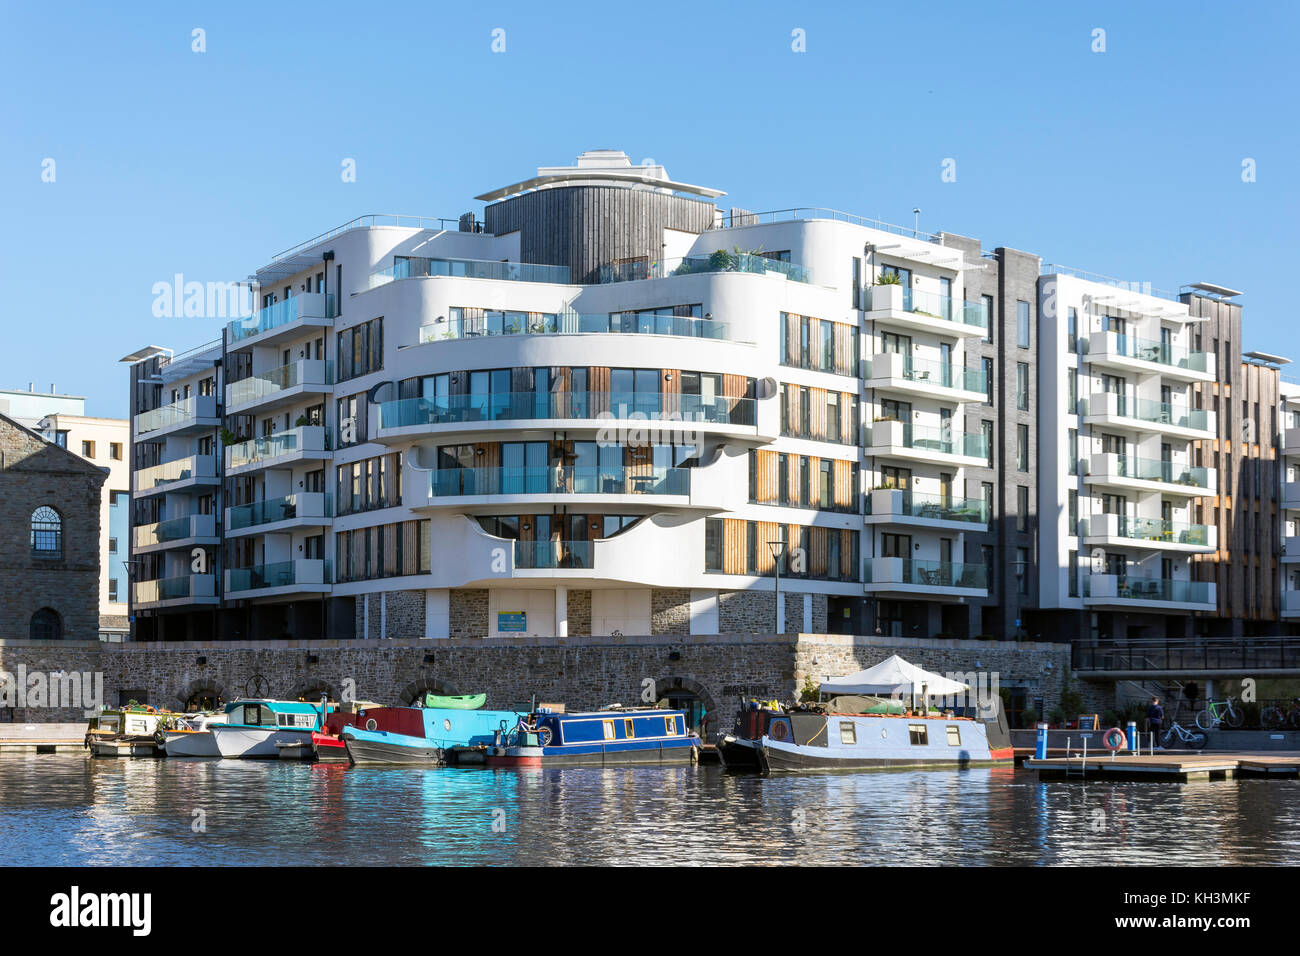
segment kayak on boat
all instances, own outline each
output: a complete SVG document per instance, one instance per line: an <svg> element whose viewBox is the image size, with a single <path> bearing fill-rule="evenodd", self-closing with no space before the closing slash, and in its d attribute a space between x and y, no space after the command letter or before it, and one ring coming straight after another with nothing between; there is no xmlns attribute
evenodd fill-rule
<svg viewBox="0 0 1300 956"><path fill-rule="evenodd" d="M451 696L443 696L426 693L422 707L436 709L476 710L483 707L486 701L486 694Z"/></svg>

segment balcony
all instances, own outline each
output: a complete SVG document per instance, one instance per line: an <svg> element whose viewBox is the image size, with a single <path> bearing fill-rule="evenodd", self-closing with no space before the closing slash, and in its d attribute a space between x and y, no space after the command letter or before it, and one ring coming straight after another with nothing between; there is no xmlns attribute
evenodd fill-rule
<svg viewBox="0 0 1300 956"><path fill-rule="evenodd" d="M211 395L194 396L138 414L134 419L135 440L160 441L163 437L215 429L220 423L216 397Z"/></svg>
<svg viewBox="0 0 1300 956"><path fill-rule="evenodd" d="M323 293L303 293L261 309L246 319L235 320L227 325L230 347L253 345L270 345L291 338L307 329L331 326L336 313L334 295Z"/></svg>
<svg viewBox="0 0 1300 956"><path fill-rule="evenodd" d="M983 500L923 494L912 491L882 488L873 490L867 496L866 524L896 524L956 531L982 531L987 529L989 517Z"/></svg>
<svg viewBox="0 0 1300 956"><path fill-rule="evenodd" d="M983 564L967 564L886 557L876 557L867 562L867 579L864 590L871 593L884 593L942 598L985 597L987 593L987 567Z"/></svg>
<svg viewBox="0 0 1300 956"><path fill-rule="evenodd" d="M1282 539L1281 547L1282 551L1280 557L1281 562L1291 564L1300 563L1300 537L1296 536L1287 536Z"/></svg>
<svg viewBox="0 0 1300 956"><path fill-rule="evenodd" d="M321 460L330 457L329 444L326 429L318 425L309 425L226 446L226 466L228 474L232 474L266 468L283 467L302 460Z"/></svg>
<svg viewBox="0 0 1300 956"><path fill-rule="evenodd" d="M265 411L293 403L306 394L330 393L333 382L333 362L321 360L302 360L247 378L226 386L226 414L251 412L255 409Z"/></svg>
<svg viewBox="0 0 1300 956"><path fill-rule="evenodd" d="M1284 509L1293 510L1300 510L1300 482L1284 482L1282 488L1282 499L1281 504Z"/></svg>
<svg viewBox="0 0 1300 956"><path fill-rule="evenodd" d="M1143 609L1161 612L1176 611L1217 611L1217 593L1215 584L1211 582L1149 578L1145 579L1111 574L1085 574L1081 575L1081 592L1085 607L1109 607L1119 609Z"/></svg>
<svg viewBox="0 0 1300 956"><path fill-rule="evenodd" d="M291 529L322 527L330 524L332 519L332 496L326 493L312 492L296 494L259 501L226 509L226 530L229 537L286 531Z"/></svg>
<svg viewBox="0 0 1300 956"><path fill-rule="evenodd" d="M397 259L393 266L373 272L368 279L368 288L372 289L396 281L419 278L453 277L560 284L570 284L570 269L566 266L561 266L491 260L447 259L410 257Z"/></svg>
<svg viewBox="0 0 1300 956"><path fill-rule="evenodd" d="M730 324L709 319L660 314L622 313L583 314L575 313L537 313L496 311L477 318L439 321L419 328L419 344L468 338L525 335L633 334L659 335L731 341Z"/></svg>
<svg viewBox="0 0 1300 956"><path fill-rule="evenodd" d="M216 458L212 455L194 455L135 471L132 477L132 490L134 495L141 496L183 491L197 486L213 486L219 484Z"/></svg>
<svg viewBox="0 0 1300 956"><path fill-rule="evenodd" d="M881 353L866 361L863 375L869 388L957 402L984 402L987 398L987 377L982 369L975 369L915 359L908 355L893 353Z"/></svg>
<svg viewBox="0 0 1300 956"><path fill-rule="evenodd" d="M601 284L683 276L692 274L737 273L780 276L791 281L813 283L811 270L801 265L769 258L759 254L731 252L720 250L711 253L666 260L638 260L630 262L605 264L599 268L599 280Z"/></svg>
<svg viewBox="0 0 1300 956"><path fill-rule="evenodd" d="M1182 524L1156 519L1104 514L1080 519L1078 533L1085 545L1111 545L1177 551L1187 553L1211 553L1217 550L1217 527L1193 524Z"/></svg>
<svg viewBox="0 0 1300 956"><path fill-rule="evenodd" d="M899 328L934 332L947 337L985 337L989 326L989 316L983 304L966 302L900 285L872 285L868 290L868 321Z"/></svg>
<svg viewBox="0 0 1300 956"><path fill-rule="evenodd" d="M163 607L187 604L215 604L218 600L215 589L216 580L214 574L192 574L160 579L135 582L133 586L134 608L139 609L153 607Z"/></svg>
<svg viewBox="0 0 1300 956"><path fill-rule="evenodd" d="M888 457L958 466L982 467L988 465L988 447L983 435L954 432L951 428L923 426L886 419L873 423L870 429L868 455Z"/></svg>
<svg viewBox="0 0 1300 956"><path fill-rule="evenodd" d="M1291 619L1300 618L1300 590L1284 589L1281 593L1281 614L1283 618Z"/></svg>
<svg viewBox="0 0 1300 956"><path fill-rule="evenodd" d="M1287 456L1300 456L1300 428L1294 427L1283 429L1282 438L1282 453Z"/></svg>
<svg viewBox="0 0 1300 956"><path fill-rule="evenodd" d="M564 570L593 569L593 542L585 540L577 541L548 540L544 541L529 541L515 540L514 545L514 570Z"/></svg>
<svg viewBox="0 0 1300 956"><path fill-rule="evenodd" d="M225 572L225 589L228 597L246 598L275 596L293 593L327 593L331 590L332 572L330 562L322 559L298 559L288 561L264 564L245 568L230 569Z"/></svg>
<svg viewBox="0 0 1300 956"><path fill-rule="evenodd" d="M1109 453L1093 454L1087 461L1086 480L1089 484L1133 489L1187 497L1213 497L1217 491L1217 473L1209 469L1168 461Z"/></svg>
<svg viewBox="0 0 1300 956"><path fill-rule="evenodd" d="M1215 437L1216 417L1211 411L1194 409L1112 393L1097 393L1080 404L1085 423L1107 425L1185 438L1189 440L1201 440Z"/></svg>
<svg viewBox="0 0 1300 956"><path fill-rule="evenodd" d="M481 430L486 423L547 422L563 428L560 423L587 422L592 427L608 427L609 421L652 422L662 431L701 429L752 436L756 421L756 399L740 397L685 395L676 393L588 392L514 392L491 395L465 395L406 399L384 402L378 406L378 441L402 439L431 428L447 431Z"/></svg>
<svg viewBox="0 0 1300 956"><path fill-rule="evenodd" d="M466 468L437 470L431 473L431 499L510 495L521 496L553 495L578 497L609 495L686 496L690 494L692 468L646 466L603 466Z"/></svg>
<svg viewBox="0 0 1300 956"><path fill-rule="evenodd" d="M1190 382L1209 382L1215 380L1215 354L1195 351L1115 332L1100 331L1091 334L1087 341L1087 361L1092 364L1133 371L1143 374L1158 374L1169 379Z"/></svg>
<svg viewBox="0 0 1300 956"><path fill-rule="evenodd" d="M142 552L180 548L203 544L215 544L217 540L215 516L211 514L194 514L135 527L133 533L134 550Z"/></svg>

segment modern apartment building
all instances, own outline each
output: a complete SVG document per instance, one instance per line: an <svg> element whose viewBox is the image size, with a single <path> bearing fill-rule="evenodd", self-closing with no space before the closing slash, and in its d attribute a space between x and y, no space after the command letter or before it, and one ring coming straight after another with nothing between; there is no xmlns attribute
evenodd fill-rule
<svg viewBox="0 0 1300 956"><path fill-rule="evenodd" d="M122 641L129 633L127 613L129 490L129 466L125 452L131 442L127 420L85 416L85 397L57 393L52 384L48 392L37 392L32 382L26 390L0 390L0 411L57 445L70 451L106 471L108 476L102 487L98 601L99 605L99 639L106 641Z"/></svg>
<svg viewBox="0 0 1300 956"><path fill-rule="evenodd" d="M1204 395L1195 387L1215 382L1218 356L1203 350L1200 329L1206 318L1178 299L1049 266L1040 280L1039 405L1039 499L1052 505L1039 522L1041 607L1059 609L1060 633L1089 641L1192 636L1194 613L1218 611L1216 583L1194 579L1192 558L1218 550L1218 526L1204 524L1204 501L1218 494L1218 472L1197 459L1199 446L1217 435L1218 414L1202 406Z"/></svg>
<svg viewBox="0 0 1300 956"><path fill-rule="evenodd" d="M1282 633L1294 634L1300 631L1300 382L1282 378L1279 383L1279 434L1277 439L1278 471L1278 507L1280 518L1279 535L1280 539L1278 607ZM1287 360L1274 358L1274 363L1281 364Z"/></svg>
<svg viewBox="0 0 1300 956"><path fill-rule="evenodd" d="M829 211L719 212L716 190L670 180L661 166L632 166L621 152L598 151L484 195L483 220L359 219L277 256L254 275L260 310L227 326L221 341L178 357L154 346L132 354L134 611L138 638L626 634L837 631L963 636L985 630L989 571L1005 560L967 543L974 534L1001 547L990 527L991 466L987 371L979 353L993 314L1023 317L1014 302L1036 303L1018 272L989 303L967 283L986 280L989 261L953 242Z"/></svg>

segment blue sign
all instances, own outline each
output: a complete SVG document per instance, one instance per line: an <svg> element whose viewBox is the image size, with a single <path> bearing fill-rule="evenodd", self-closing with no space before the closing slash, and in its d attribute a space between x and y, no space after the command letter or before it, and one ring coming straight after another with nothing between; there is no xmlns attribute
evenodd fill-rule
<svg viewBox="0 0 1300 956"><path fill-rule="evenodd" d="M527 631L526 612L522 611L513 612L499 611L497 628L498 632L511 633L523 633Z"/></svg>

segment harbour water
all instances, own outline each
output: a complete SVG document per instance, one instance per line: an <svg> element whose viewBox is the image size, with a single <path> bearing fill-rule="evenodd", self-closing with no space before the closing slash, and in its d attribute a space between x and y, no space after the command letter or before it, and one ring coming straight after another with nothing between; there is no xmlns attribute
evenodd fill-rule
<svg viewBox="0 0 1300 956"><path fill-rule="evenodd" d="M1039 782L1034 774L1007 769L759 776L730 775L715 766L514 771L475 769L376 768L269 761L145 759L94 759L77 754L0 756L0 841L6 865L270 865L867 864L1295 865L1300 862L1300 782L1253 780L1193 783Z"/></svg>

